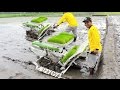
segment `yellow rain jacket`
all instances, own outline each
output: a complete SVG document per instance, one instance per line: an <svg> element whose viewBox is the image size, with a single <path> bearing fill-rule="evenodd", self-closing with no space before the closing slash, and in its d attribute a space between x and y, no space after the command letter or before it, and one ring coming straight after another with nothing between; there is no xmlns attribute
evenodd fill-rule
<svg viewBox="0 0 120 90"><path fill-rule="evenodd" d="M68 12L64 14L60 19L57 24L58 25L59 25L64 22L68 22L69 26L74 27L74 26L78 26L78 23L76 19L73 15L72 13Z"/></svg>
<svg viewBox="0 0 120 90"><path fill-rule="evenodd" d="M94 51L95 49L99 49L99 52L103 51L102 50L101 39L99 30L96 28L98 27L96 27L93 25L92 25L89 30L88 33L88 37L89 43L90 51Z"/></svg>

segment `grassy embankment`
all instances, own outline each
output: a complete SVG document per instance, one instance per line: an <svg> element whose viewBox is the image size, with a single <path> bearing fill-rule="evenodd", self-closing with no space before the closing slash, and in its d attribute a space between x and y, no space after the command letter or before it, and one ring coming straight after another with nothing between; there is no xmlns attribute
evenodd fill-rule
<svg viewBox="0 0 120 90"><path fill-rule="evenodd" d="M34 17L43 16L50 17L61 16L62 14L62 12L0 12L0 18L4 18L15 17ZM74 16L86 16L99 15L120 15L120 12L72 12L76 15Z"/></svg>

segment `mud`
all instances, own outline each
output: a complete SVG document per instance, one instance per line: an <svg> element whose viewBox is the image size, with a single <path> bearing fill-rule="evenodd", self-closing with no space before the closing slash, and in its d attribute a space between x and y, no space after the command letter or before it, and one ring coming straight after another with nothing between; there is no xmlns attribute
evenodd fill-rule
<svg viewBox="0 0 120 90"><path fill-rule="evenodd" d="M55 78L44 74L36 71L34 65L31 64L31 61L37 61L38 57L32 52L29 49L30 46L31 48L31 42L26 40L25 34L26 36L26 30L22 27L22 23L31 20L32 17L26 18L28 17L22 17L20 18L1 18L0 21L0 29L1 27L0 34L0 52L1 50L0 57L0 78L17 79L23 79L21 78L28 79L55 79ZM106 75L103 73L106 72L107 69L102 69L108 67L107 63L105 63L101 65L100 69L96 75L89 77L82 77L81 74L77 68L76 69L72 67L67 71L65 75L71 77L71 79L75 79L92 78L92 79L97 78L101 78ZM93 17L93 23L99 28L103 39L105 34L106 24L105 17ZM85 18L83 17L77 17L77 18L79 22L78 32L78 36L81 36L77 39L80 39L80 42L82 42L84 38L84 34L87 34L87 32L86 28L82 22L82 20ZM53 24L60 18L58 17L50 17L46 22L45 20L46 25L48 23ZM65 30L66 26L66 24L62 24L56 31ZM40 54L42 57L43 55L42 50ZM56 69L53 67L51 67L51 69ZM108 71L112 71L111 69ZM117 37L118 38L119 34ZM112 51L107 51L110 52ZM105 59L107 59L106 57ZM113 66L112 64L111 66ZM113 78L112 76L111 78Z"/></svg>
<svg viewBox="0 0 120 90"><path fill-rule="evenodd" d="M25 63L24 64L28 65L32 65L34 64L30 61L27 62L16 59L13 59L9 57L3 56L2 57L2 58L6 58L6 59L15 63L21 64Z"/></svg>
<svg viewBox="0 0 120 90"><path fill-rule="evenodd" d="M61 66L57 63L54 62L50 59L46 57L41 57L43 58L39 59L37 63L41 66L42 66L48 69L55 71L59 73L61 73L61 69L60 71Z"/></svg>
<svg viewBox="0 0 120 90"><path fill-rule="evenodd" d="M120 53L119 48L120 50L119 45L120 45L119 41L120 31L119 33L120 27L120 22L119 24L120 17L118 16L109 16L108 19L108 28L106 37L104 47L103 57L104 55L103 63L102 67L101 72L99 75L99 78L102 79L119 79L120 77L120 70L119 59L120 61L119 56L119 51Z"/></svg>
<svg viewBox="0 0 120 90"><path fill-rule="evenodd" d="M31 31L26 31L26 39L29 41L33 41L38 39L38 34L36 30L29 30Z"/></svg>

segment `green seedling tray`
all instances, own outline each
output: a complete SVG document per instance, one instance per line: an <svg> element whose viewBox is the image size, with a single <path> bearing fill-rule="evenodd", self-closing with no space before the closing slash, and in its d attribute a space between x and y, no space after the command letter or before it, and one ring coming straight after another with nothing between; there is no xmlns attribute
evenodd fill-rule
<svg viewBox="0 0 120 90"><path fill-rule="evenodd" d="M74 35L72 34L70 34L66 32L63 32L58 35L56 35L48 39L48 42L56 43L61 44L66 44L67 43L74 38Z"/></svg>
<svg viewBox="0 0 120 90"><path fill-rule="evenodd" d="M37 17L39 18L32 19L31 22L39 23L43 23L42 22L47 20L49 18L45 17Z"/></svg>

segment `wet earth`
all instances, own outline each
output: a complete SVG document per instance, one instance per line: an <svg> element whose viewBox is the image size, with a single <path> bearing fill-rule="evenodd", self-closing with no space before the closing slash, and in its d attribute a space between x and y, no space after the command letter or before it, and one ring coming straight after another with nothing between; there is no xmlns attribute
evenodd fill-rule
<svg viewBox="0 0 120 90"><path fill-rule="evenodd" d="M25 36L26 34L26 30L22 27L22 23L26 22L32 19L32 17L18 17L14 18L1 18L0 21L0 52L1 50L0 57L0 78L3 79L3 78L10 79L57 79L51 76L47 75L46 75L37 71L35 71L35 66L30 62L33 61L37 61L37 57L38 58L34 53L30 51L29 47L31 47L31 42L27 40L26 40ZM119 74L119 69L118 70L119 65L117 64L117 68L115 72L112 68L108 66L113 63L112 59L110 63L108 59L107 60L108 56L106 56L107 55L112 53L106 53L105 54L106 57L104 57L103 61L100 65L100 67L98 71L95 75L87 77L83 77L79 71L80 70L75 68L71 68L64 74L72 79L99 79L106 78L111 77L109 78L114 78L111 73L112 72L114 71L116 74L115 75ZM102 38L106 37L105 36L106 22L106 18L104 17L92 17L93 19L93 23L100 29ZM78 29L82 34L82 32L87 33L87 32L86 28L82 22L82 19L83 21L84 17L77 17L78 22L79 20L79 25ZM53 24L60 18L58 17L49 17L47 21L44 22ZM116 37L116 38L114 42L118 42L119 41L120 32L119 35L117 32ZM59 26L58 30L62 30L66 28L66 26L65 24L60 27ZM109 24L109 29L110 27L112 32L114 27L119 28L119 26L115 26L115 24L113 28L111 24ZM106 52L111 52L111 44L109 48L109 49L103 51ZM113 54L118 55L119 55L118 51L115 52L114 54L114 51L111 56L112 58ZM117 61L115 64L118 63L120 57L116 57L118 58L113 61L118 60ZM109 40L110 39L113 38L112 35L108 35ZM118 47L114 47L116 48L117 51L119 49L119 42L118 44ZM115 31L119 32L120 31L116 29ZM106 45L105 43L106 47L110 41L106 40L109 42ZM106 75L109 73L110 76ZM113 42L111 39L111 43ZM41 56L43 54L42 52ZM114 34L113 32L112 34ZM107 68L109 67L109 69ZM116 73L117 71L118 73ZM112 38L109 38L110 37ZM107 72L108 71L110 72Z"/></svg>

